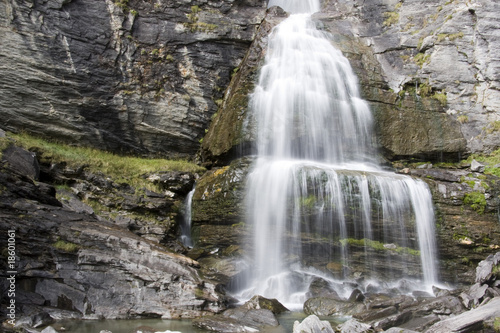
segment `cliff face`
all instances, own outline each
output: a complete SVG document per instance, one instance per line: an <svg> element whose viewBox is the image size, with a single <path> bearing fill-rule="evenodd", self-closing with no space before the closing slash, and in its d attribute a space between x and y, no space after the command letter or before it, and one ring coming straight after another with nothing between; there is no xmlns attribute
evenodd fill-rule
<svg viewBox="0 0 500 333"><path fill-rule="evenodd" d="M389 159L410 158L438 161L445 159L458 160L468 153L491 152L499 147L500 137L499 79L498 60L500 52L498 25L498 4L486 1L474 1L463 4L456 1L360 1L334 1L324 1L322 12L315 14L315 18L321 27L332 35L332 43L348 57L359 79L363 98L368 101L375 116L379 143L383 154ZM246 104L235 108L233 92L245 90L245 82L237 78L233 83L224 103L202 145L202 154L209 162L220 163L232 150L253 145L252 127L233 123L251 123L245 115ZM265 48L266 39L255 43L240 71L249 71L260 61L251 58L252 53ZM228 142L222 143L214 133L231 132L233 128L241 129L238 134L232 136ZM229 117L227 113L237 113L240 117ZM259 52L262 58L265 52Z"/></svg>
<svg viewBox="0 0 500 333"><path fill-rule="evenodd" d="M0 5L1 74L0 91L0 127L5 130L23 130L68 142L95 146L115 151L131 151L137 153L160 153L164 155L193 156L205 131L234 69L241 61L265 12L264 1L252 0L212 2L170 1L155 3L140 0L106 1L57 1L31 1L1 0Z"/></svg>
<svg viewBox="0 0 500 333"><path fill-rule="evenodd" d="M436 212L436 232L439 246L441 277L446 282L469 283L473 276L473 264L480 260L479 256L496 251L500 245L498 218L499 195L497 162L491 162L489 173L468 163L439 165L410 163L414 161L457 162L472 153L490 153L500 147L500 114L498 89L499 81L498 60L500 52L498 40L498 4L485 1L474 1L464 4L457 1L339 1L323 1L323 11L314 15L317 25L332 35L332 43L346 55L358 77L363 99L368 101L375 116L378 142L382 155L402 172L424 179L432 189ZM256 79L256 67L264 61L267 39L264 29L268 31L285 17L276 8L269 13L237 74L232 80L223 102L202 143L201 156L207 166L223 166L214 173L207 173L199 182L193 200L193 221L199 230L218 230L204 233L215 237L200 237L200 245L211 249L217 244L231 243L232 239L244 232L238 229L244 219L244 203L238 201L242 186L230 183L239 181L233 174L248 172L243 163L236 161L227 166L234 157L250 155L254 146L256 136L252 118L248 108L248 99ZM212 206L234 208L222 212L206 209ZM227 269L227 275L232 276L235 270Z"/></svg>

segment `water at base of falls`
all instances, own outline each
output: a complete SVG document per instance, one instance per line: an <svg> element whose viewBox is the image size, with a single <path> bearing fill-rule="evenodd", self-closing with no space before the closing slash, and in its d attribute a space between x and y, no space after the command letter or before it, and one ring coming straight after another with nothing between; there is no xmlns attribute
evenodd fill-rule
<svg viewBox="0 0 500 333"><path fill-rule="evenodd" d="M341 297L348 297L353 288L367 289L383 285L388 289L396 287L403 292L418 289L430 290L437 281L435 263L434 216L430 192L424 182L406 176L384 171L377 165L372 133L373 121L368 105L359 95L357 80L348 61L331 43L327 34L317 30L310 14L320 8L317 1L271 0L270 5L282 5L287 10L297 13L282 21L271 33L265 63L261 71L259 81L251 98L251 109L256 121L258 157L248 178L247 191L248 224L253 230L252 256L248 261L249 270L234 296L244 301L257 294L270 298L275 298L290 308L301 308L307 297L311 296L310 284L319 279L329 282L331 289ZM357 280L356 284L344 282Z"/></svg>

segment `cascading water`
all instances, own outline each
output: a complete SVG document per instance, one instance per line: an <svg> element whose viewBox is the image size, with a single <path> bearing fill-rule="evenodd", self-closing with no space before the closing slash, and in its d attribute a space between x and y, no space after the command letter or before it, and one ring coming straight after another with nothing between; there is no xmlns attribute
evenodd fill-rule
<svg viewBox="0 0 500 333"><path fill-rule="evenodd" d="M270 35L265 64L261 70L259 81L251 99L251 108L257 122L257 141L258 157L248 178L247 192L248 221L254 233L252 270L248 278L249 284L242 288L238 296L243 300L257 294L277 299L291 307L302 306L311 280L317 275L331 281L353 277L352 265L361 270L366 281L376 279L383 281L417 275L421 280L419 288L428 287L436 282L434 233L433 228L434 218L430 192L422 181L384 171L377 165L372 132L372 117L367 103L359 97L357 80L348 61L331 43L327 34L318 30L310 15L319 9L319 1L301 1L271 0L268 6L279 5L293 13L276 27ZM364 247L361 255L349 250L356 247ZM417 272L413 272L412 257L416 262ZM344 288L337 291L341 294L349 291Z"/></svg>
<svg viewBox="0 0 500 333"><path fill-rule="evenodd" d="M192 200L195 190L194 186L193 188L188 194L185 200L184 209L184 218L180 226L181 234L180 239L184 246L189 247L193 247L193 242L191 237L192 211Z"/></svg>

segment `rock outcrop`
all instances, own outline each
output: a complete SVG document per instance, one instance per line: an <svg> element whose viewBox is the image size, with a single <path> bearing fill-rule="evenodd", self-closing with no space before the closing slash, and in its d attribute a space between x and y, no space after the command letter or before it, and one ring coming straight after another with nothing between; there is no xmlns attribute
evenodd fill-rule
<svg viewBox="0 0 500 333"><path fill-rule="evenodd" d="M221 333L242 332L256 332L267 327L276 327L280 325L275 315L288 310L276 300L270 300L256 295L254 298L239 307L225 310L222 314L196 319L193 321L193 325L200 328Z"/></svg>
<svg viewBox="0 0 500 333"><path fill-rule="evenodd" d="M60 1L56 0L27 2L14 0L0 2L0 38L2 46L0 72L3 79L0 85L0 127L5 130L15 131L22 130L74 144L89 145L115 151L176 156L193 157L234 70L241 62L265 13L265 3L259 0L207 2L171 2L154 3L140 0L120 1Z"/></svg>
<svg viewBox="0 0 500 333"><path fill-rule="evenodd" d="M500 251L494 255L490 255L477 266L476 284L462 289L450 290L442 290L434 288L435 296L416 293L412 296L397 296L385 294L367 294L365 299L359 302L342 301L329 297L310 298L304 305L304 311L312 318L316 316L349 315L354 317L337 328L342 332L370 332L374 331L403 332L470 332L480 329L492 328L494 319L500 317L500 294L499 283Z"/></svg>
<svg viewBox="0 0 500 333"><path fill-rule="evenodd" d="M332 43L348 57L359 79L363 98L369 102L375 117L381 151L389 159L413 158L437 161L448 160L458 160L466 154L476 152L490 152L498 148L500 140L499 120L498 69L496 58L500 51L498 47L498 18L492 14L499 10L498 4L484 0L480 0L465 4L458 4L444 0L431 3L419 1L341 1L324 1L322 11L314 15L319 25L331 35ZM219 164L237 151L241 154L249 153L255 136L252 132L252 119L247 114L248 88L254 84L255 65L263 61L267 39L258 35L240 68L240 73L246 73L245 79L234 78L231 88L202 145L202 156L210 163ZM275 13L274 18L268 17L268 24L280 16Z"/></svg>
<svg viewBox="0 0 500 333"><path fill-rule="evenodd" d="M169 318L190 318L218 312L225 308L225 297L216 291L215 284L199 276L199 263L151 240L138 236L127 229L98 217L94 213L83 210L76 211L57 200L55 187L32 179L31 175L23 174L23 168L12 169L11 158L17 155L4 155L0 172L0 225L2 230L11 230L15 245L15 260L10 259L2 252L1 262L7 268L7 260L12 261L16 283L15 302L17 318L47 313L51 318L87 318L91 319L108 318L158 317ZM7 279L2 277L2 290L7 291L9 287ZM2 292L2 303L10 301L6 292ZM7 248L6 238L2 236L2 248Z"/></svg>

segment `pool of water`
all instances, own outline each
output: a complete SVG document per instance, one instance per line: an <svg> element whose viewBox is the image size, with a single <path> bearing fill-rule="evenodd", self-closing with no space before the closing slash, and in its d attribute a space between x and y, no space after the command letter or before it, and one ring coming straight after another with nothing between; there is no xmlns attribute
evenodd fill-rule
<svg viewBox="0 0 500 333"><path fill-rule="evenodd" d="M201 333L206 333L210 331L200 329L193 326L191 320L173 320L151 319L138 319L134 320L66 320L58 322L52 326L57 330L61 332L80 333L98 333L102 330L106 330L115 333L131 333L141 326L153 328L157 332L164 332ZM294 320L301 321L307 316L301 312L290 312L278 316L280 326L260 331L266 333L292 333ZM333 326L343 321L342 318L327 318Z"/></svg>

